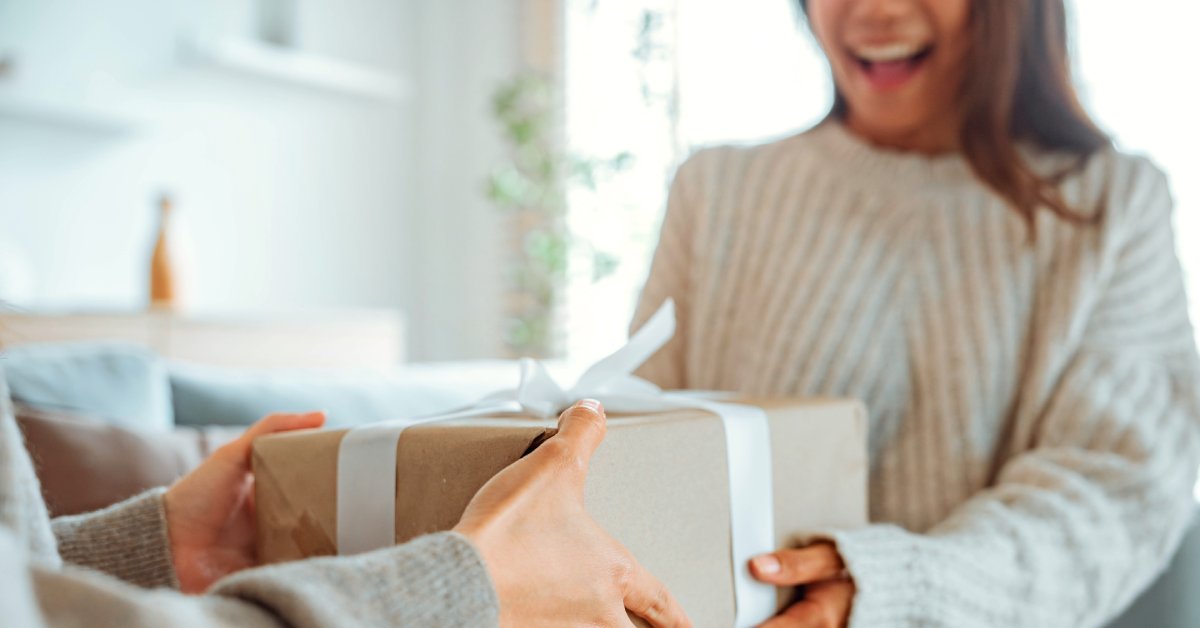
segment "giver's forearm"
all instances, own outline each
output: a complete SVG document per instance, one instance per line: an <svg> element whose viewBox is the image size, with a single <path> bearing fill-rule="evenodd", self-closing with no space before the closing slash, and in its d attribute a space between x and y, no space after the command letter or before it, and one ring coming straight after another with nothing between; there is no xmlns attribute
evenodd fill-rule
<svg viewBox="0 0 1200 628"><path fill-rule="evenodd" d="M313 559L249 570L222 580L211 590L215 594L255 600L289 620L291 625L314 626L368 625L419 626L495 626L498 621L498 600L486 568L474 545L457 533L439 533L422 537L398 547L347 557Z"/></svg>
<svg viewBox="0 0 1200 628"><path fill-rule="evenodd" d="M60 554L65 562L103 572L132 584L147 588L164 587L179 588L172 563L163 504L163 489L155 489L99 511L82 515L56 518L52 523Z"/></svg>
<svg viewBox="0 0 1200 628"><path fill-rule="evenodd" d="M311 628L348 625L437 626L488 626L497 624L498 605L488 574L473 546L460 535L445 533L425 537L397 547L352 557L317 559L248 570L221 581L206 595L189 596L167 589L146 590L89 570L72 567L57 570L26 561L9 534L0 539L0 557L17 568L0 575L0 595L7 619L20 618L19 625L87 626L120 625L133 628L181 624L201 628L235 626L291 626Z"/></svg>

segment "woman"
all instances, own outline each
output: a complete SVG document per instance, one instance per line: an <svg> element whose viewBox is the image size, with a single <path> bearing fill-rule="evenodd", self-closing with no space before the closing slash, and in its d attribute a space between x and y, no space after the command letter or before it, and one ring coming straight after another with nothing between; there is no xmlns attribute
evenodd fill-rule
<svg viewBox="0 0 1200 628"><path fill-rule="evenodd" d="M1171 226L1171 201L1165 177L1145 159L1120 155L1084 112L1070 84L1063 0L800 0L831 67L838 97L829 119L808 132L763 146L701 150L679 169L635 328L668 296L679 304L680 333L640 374L666 387L735 390L755 395L860 397L871 409L870 527L812 532L817 544L758 557L750 565L758 579L781 585L806 585L806 597L767 625L1093 626L1112 619L1163 569L1189 523L1200 450L1200 373Z"/></svg>
<svg viewBox="0 0 1200 628"><path fill-rule="evenodd" d="M82 626L488 626L630 625L626 608L657 626L691 625L672 597L583 511L583 486L587 462L604 435L604 413L598 402L584 400L562 414L558 432L540 448L496 476L475 496L455 531L426 536L401 546L349 557L317 559L242 571L255 563L249 463L251 441L258 435L321 425L323 414L274 415L261 421L168 490L152 491L98 513L49 521L29 459L21 444L0 368L0 606L3 626L77 625Z"/></svg>

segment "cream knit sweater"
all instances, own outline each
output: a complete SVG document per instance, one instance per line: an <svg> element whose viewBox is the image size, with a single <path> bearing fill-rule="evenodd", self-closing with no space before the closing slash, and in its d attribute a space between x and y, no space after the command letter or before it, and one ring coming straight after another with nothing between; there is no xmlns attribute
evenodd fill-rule
<svg viewBox="0 0 1200 628"><path fill-rule="evenodd" d="M1163 569L1190 520L1200 451L1200 373L1171 226L1172 202L1164 176L1146 160L1105 151L1061 187L1076 208L1106 207L1098 225L1079 227L1042 212L1033 243L1020 217L975 178L959 156L930 159L872 148L833 121L800 135L762 146L702 150L680 168L672 189L661 239L633 326L639 326L667 296L679 303L680 331L640 373L664 387L732 390L759 395L834 395L861 398L871 410L870 527L824 533L835 540L857 586L851 626L1094 626L1111 618ZM1050 170L1068 163L1063 156L1026 150L1031 163Z"/></svg>

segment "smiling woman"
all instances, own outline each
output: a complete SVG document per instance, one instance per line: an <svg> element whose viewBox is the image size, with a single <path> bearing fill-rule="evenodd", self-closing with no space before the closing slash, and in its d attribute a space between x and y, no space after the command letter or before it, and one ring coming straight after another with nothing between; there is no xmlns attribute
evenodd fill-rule
<svg viewBox="0 0 1200 628"><path fill-rule="evenodd" d="M962 89L968 65L969 25L968 0L951 0L924 4L890 3L883 9L872 8L864 3L853 3L810 0L800 2L830 63L836 82L835 113L846 117L850 126L881 144L932 153L954 149L958 145L957 130L960 125L957 94Z"/></svg>
<svg viewBox="0 0 1200 628"><path fill-rule="evenodd" d="M864 528L798 531L813 544L779 550L751 561L753 575L772 585L803 585L805 595L766 625L937 626L1098 626L1113 619L1164 567L1193 518L1192 491L1200 461L1200 367L1174 242L1172 197L1164 174L1146 158L1119 153L1083 112L1069 79L1063 0L809 0L800 3L831 66L837 94L832 112L812 129L759 146L718 146L696 152L676 172L658 247L635 319L635 329L668 297L675 300L680 333L638 373L665 388L726 390L754 397L853 397L870 409L870 521Z"/></svg>
<svg viewBox="0 0 1200 628"><path fill-rule="evenodd" d="M961 150L977 176L1007 199L1032 227L1036 207L1044 206L1065 219L1083 223L1097 215L1096 208L1072 207L1062 199L1056 183L1081 167L1094 152L1111 146L1111 141L1086 114L1070 81L1065 8L1061 0L931 0L924 2L888 2L881 9L872 3L825 0L798 0L830 62L837 86L833 114L844 118L848 127L879 145L930 153ZM1061 150L1079 159L1052 174L1032 171L1017 149L1022 140L1050 150Z"/></svg>

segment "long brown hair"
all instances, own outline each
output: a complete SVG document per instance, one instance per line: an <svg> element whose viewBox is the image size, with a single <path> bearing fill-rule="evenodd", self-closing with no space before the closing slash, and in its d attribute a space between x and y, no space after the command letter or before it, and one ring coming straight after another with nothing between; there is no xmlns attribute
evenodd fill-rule
<svg viewBox="0 0 1200 628"><path fill-rule="evenodd" d="M1111 138L1100 130L1085 111L1071 82L1066 11L1063 0L971 0L971 29L966 76L958 98L964 115L960 136L962 150L976 176L1007 200L1025 219L1032 232L1036 210L1043 207L1073 223L1088 223L1098 218L1098 212L1084 213L1064 202L1058 187L1062 179L1081 168L1093 153L1112 146ZM1021 140L1031 142L1042 148L1077 156L1070 168L1047 176L1036 172L1023 160L1016 147ZM847 102L835 85L835 100L830 116L842 118L847 113ZM798 0L803 13L807 16L809 0Z"/></svg>

